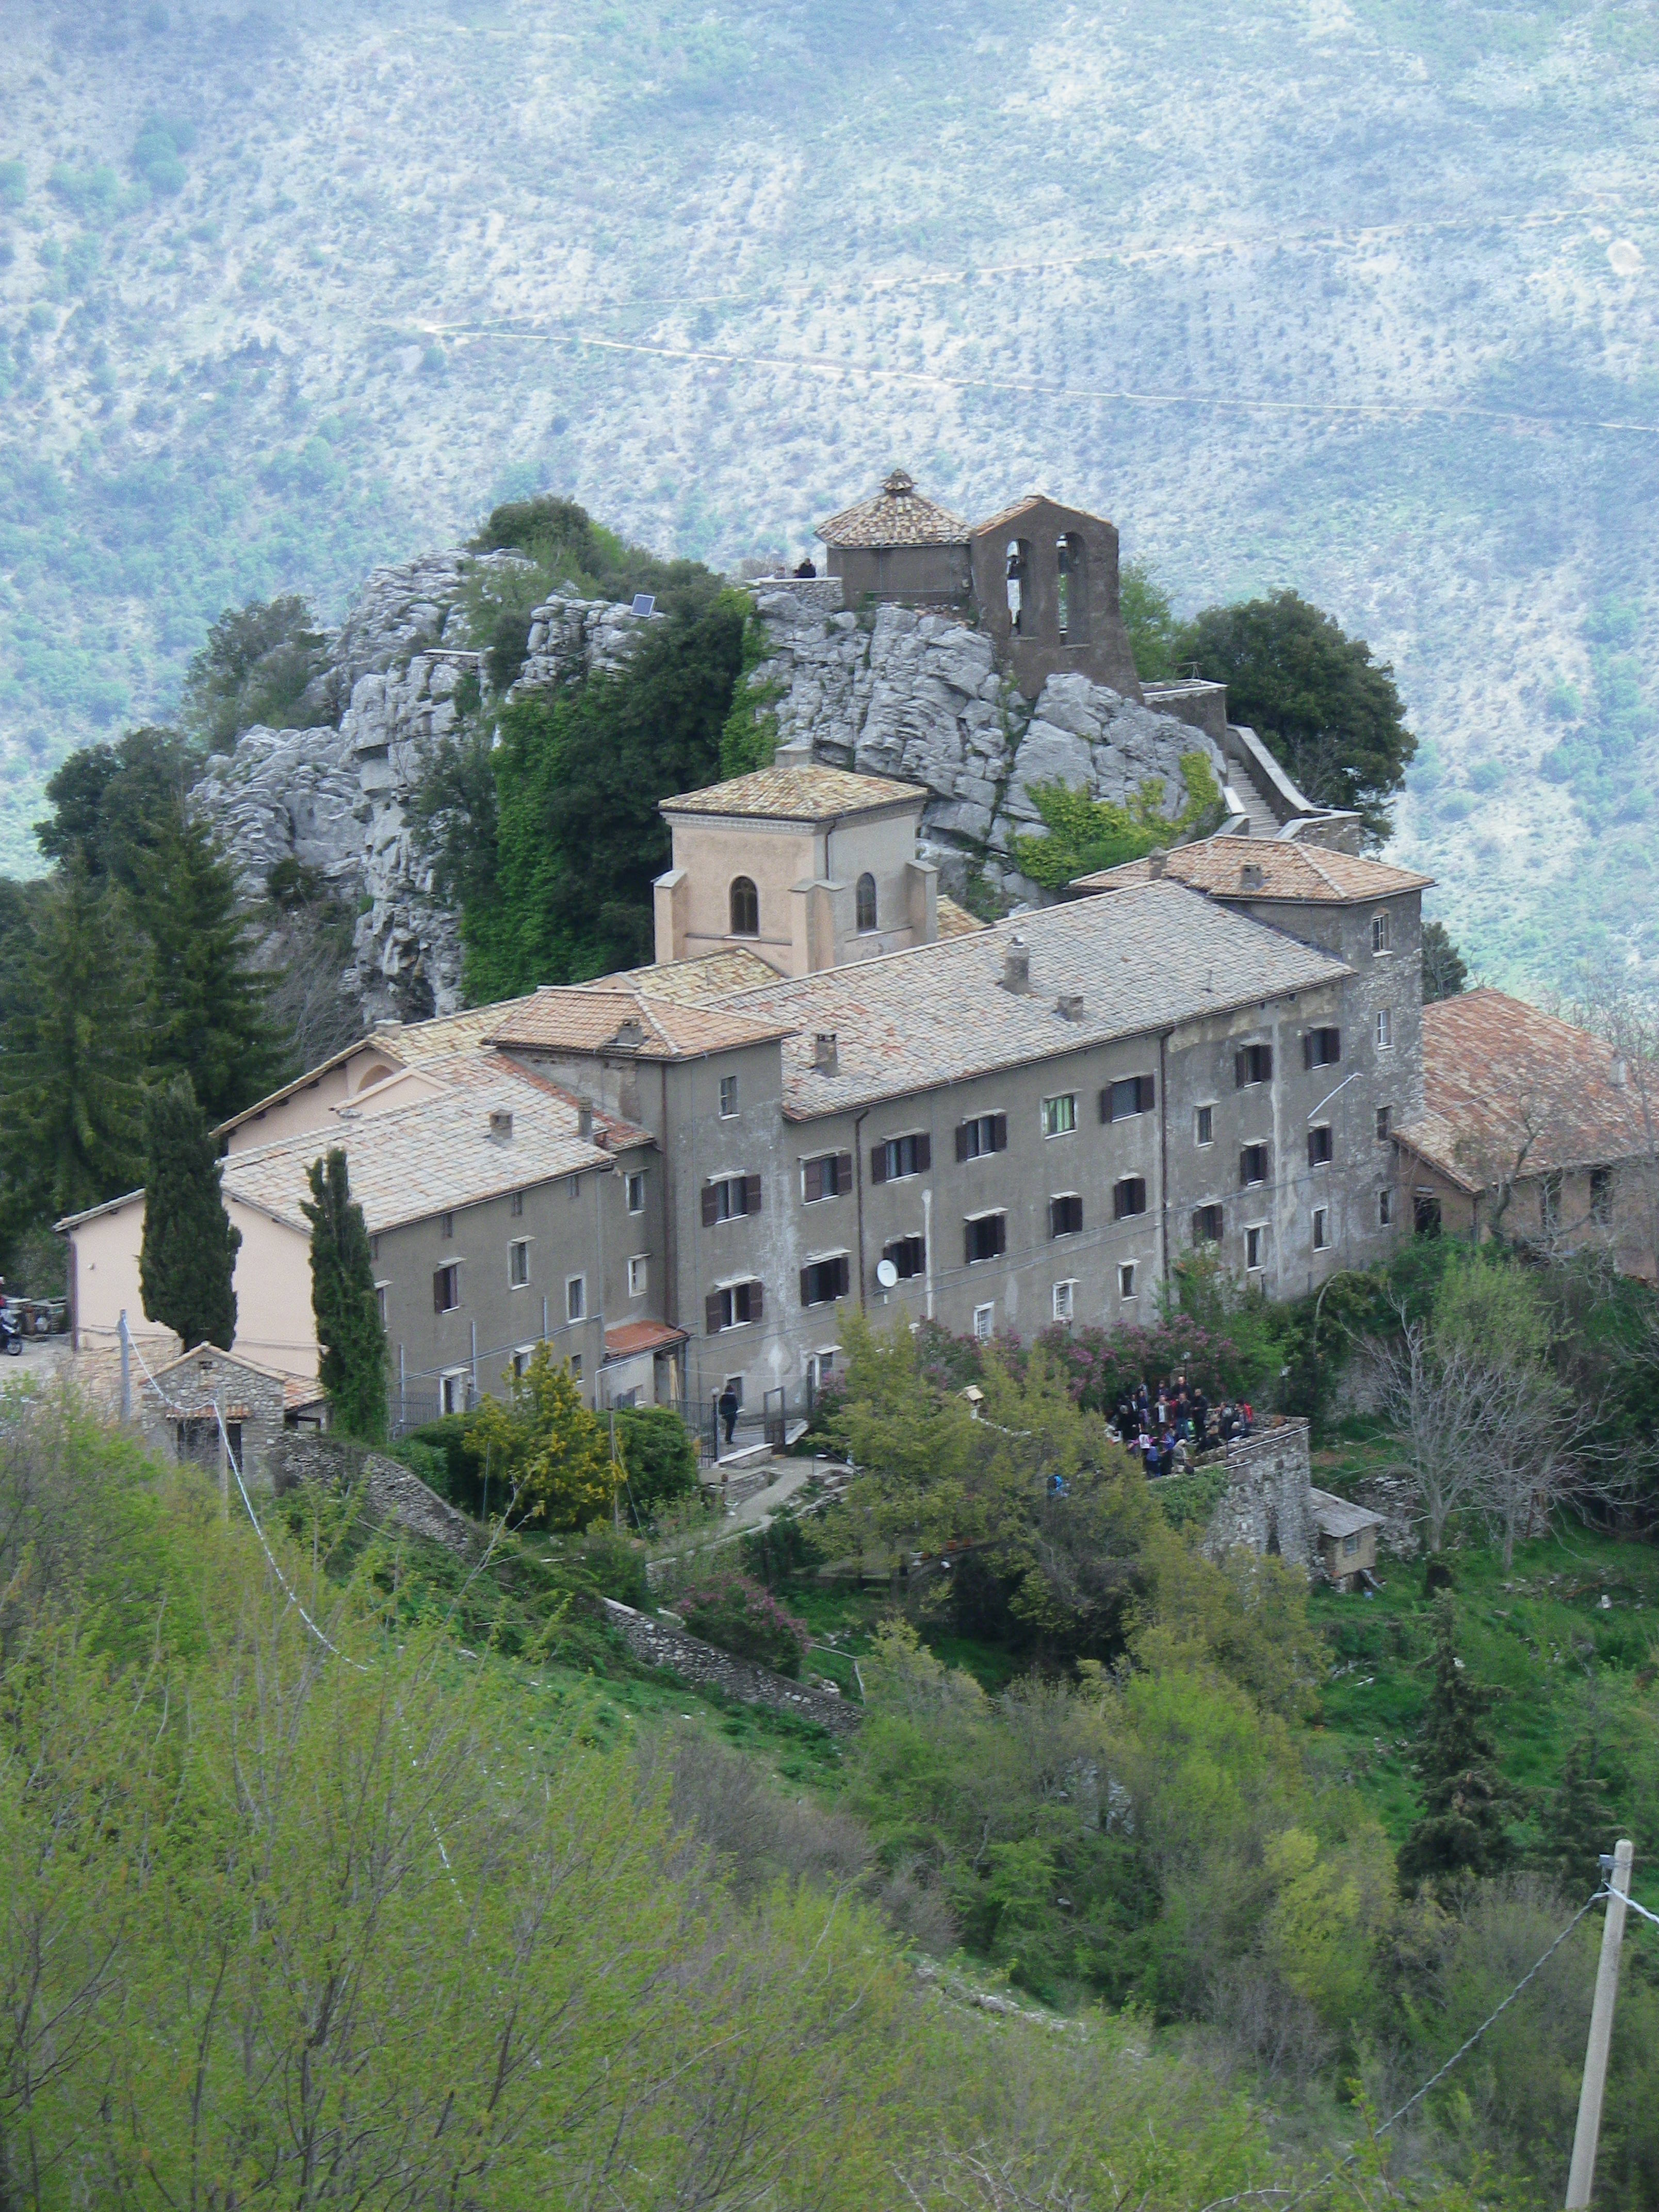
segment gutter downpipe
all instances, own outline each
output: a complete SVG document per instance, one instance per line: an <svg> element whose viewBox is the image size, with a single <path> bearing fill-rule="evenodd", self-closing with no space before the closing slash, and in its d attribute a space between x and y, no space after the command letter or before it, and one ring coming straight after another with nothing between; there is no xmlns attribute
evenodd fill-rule
<svg viewBox="0 0 1659 2212"><path fill-rule="evenodd" d="M931 1322L934 1318L934 1288L933 1251L931 1228L933 1192L930 1185L923 1189L925 1272L925 1310L927 1319Z"/></svg>
<svg viewBox="0 0 1659 2212"><path fill-rule="evenodd" d="M1163 1288L1167 1291L1170 1278L1169 1184L1167 1045L1172 1031L1167 1030L1158 1035L1158 1077L1160 1107L1159 1122L1160 1239L1160 1269Z"/></svg>
<svg viewBox="0 0 1659 2212"><path fill-rule="evenodd" d="M860 1315L864 1315L866 1308L865 1254L864 1196L862 1162L861 1128L870 1109L867 1106L854 1117L854 1156L859 1276L858 1295Z"/></svg>

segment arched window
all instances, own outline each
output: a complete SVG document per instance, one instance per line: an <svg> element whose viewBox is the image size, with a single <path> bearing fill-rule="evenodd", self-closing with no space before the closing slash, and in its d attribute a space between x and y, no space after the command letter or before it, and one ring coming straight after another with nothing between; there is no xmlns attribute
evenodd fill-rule
<svg viewBox="0 0 1659 2212"><path fill-rule="evenodd" d="M873 932L878 927L877 887L873 875L866 872L860 876L856 888L856 928L860 933Z"/></svg>
<svg viewBox="0 0 1659 2212"><path fill-rule="evenodd" d="M732 934L757 937L759 931L758 896L757 887L751 879L741 876L732 880L730 890L730 922Z"/></svg>

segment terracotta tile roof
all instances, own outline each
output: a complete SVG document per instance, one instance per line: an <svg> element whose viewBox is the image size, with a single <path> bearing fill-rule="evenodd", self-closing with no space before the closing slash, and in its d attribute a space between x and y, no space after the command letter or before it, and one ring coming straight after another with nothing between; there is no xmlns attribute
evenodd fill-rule
<svg viewBox="0 0 1659 2212"><path fill-rule="evenodd" d="M1401 1142L1466 1189L1476 1192L1504 1180L1609 1164L1645 1153L1639 1094L1614 1080L1614 1050L1599 1038L1495 989L1480 988L1424 1006L1425 1114L1395 1130Z"/></svg>
<svg viewBox="0 0 1659 2212"><path fill-rule="evenodd" d="M921 806L928 796L926 787L815 763L763 769L717 785L660 800L659 812L710 816L731 816L815 823L907 802Z"/></svg>
<svg viewBox="0 0 1659 2212"><path fill-rule="evenodd" d="M968 544L969 527L960 519L916 493L913 478L897 468L887 477L879 493L829 518L818 526L815 534L827 544L850 547L912 546Z"/></svg>
<svg viewBox="0 0 1659 2212"><path fill-rule="evenodd" d="M938 934L941 941L962 936L977 933L988 927L951 899L941 895L938 901Z"/></svg>
<svg viewBox="0 0 1659 2212"><path fill-rule="evenodd" d="M689 1006L713 1003L734 992L759 986L775 979L776 970L757 954L744 948L733 947L710 955L625 971L596 980L597 984L639 989L650 997Z"/></svg>
<svg viewBox="0 0 1659 2212"><path fill-rule="evenodd" d="M1164 874L1213 896L1341 903L1361 902L1431 885L1432 878L1371 859L1291 841L1219 836L1172 848L1167 855ZM1075 879L1072 890L1110 890L1152 879L1149 861L1143 858ZM1261 871L1261 884L1245 884L1242 872L1247 866Z"/></svg>
<svg viewBox="0 0 1659 2212"><path fill-rule="evenodd" d="M733 1009L728 1003L710 1006L655 996L618 980L599 983L545 988L518 1005L495 1033L495 1042L505 1048L539 1048L582 1053L629 1050L645 1060L667 1060L738 1048L783 1036L787 1024Z"/></svg>
<svg viewBox="0 0 1659 2212"><path fill-rule="evenodd" d="M352 1195L361 1203L370 1234L571 1173L611 1166L611 1152L578 1134L578 1108L570 1095L497 1054L457 1055L441 1069L443 1089L405 1107L375 1115L339 1114L337 1130L305 1133L227 1156L223 1164L224 1192L308 1234L300 1203L308 1194L307 1170L331 1144L346 1152ZM595 1111L594 1130L619 1148L650 1141L646 1132ZM492 1134L489 1115L495 1105L511 1109L514 1130L507 1139Z"/></svg>
<svg viewBox="0 0 1659 2212"><path fill-rule="evenodd" d="M783 1046L785 1114L793 1120L845 1109L1120 1038L1149 1033L1169 1024L1334 981L1351 973L1343 963L1173 883L1152 883L1120 894L1030 912L975 933L737 996L730 1006L787 1024L793 1034ZM1018 935L1029 945L1030 992L1015 995L1001 988L1006 945ZM830 1075L812 1066L814 1032L836 1036L837 1072ZM1075 993L1083 1001L1079 1019L1060 1014L1055 1000Z"/></svg>
<svg viewBox="0 0 1659 2212"><path fill-rule="evenodd" d="M647 1320L626 1323L607 1328L605 1333L605 1355L607 1359L623 1359L647 1352L672 1347L687 1340L688 1331L662 1322Z"/></svg>

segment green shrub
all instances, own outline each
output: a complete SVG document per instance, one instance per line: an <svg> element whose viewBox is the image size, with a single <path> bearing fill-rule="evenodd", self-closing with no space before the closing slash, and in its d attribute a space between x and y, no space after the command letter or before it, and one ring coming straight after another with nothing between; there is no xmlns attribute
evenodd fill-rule
<svg viewBox="0 0 1659 2212"><path fill-rule="evenodd" d="M682 1597L677 1608L689 1632L738 1656L747 1657L792 1678L799 1676L810 1636L805 1625L787 1612L769 1593L741 1574L726 1571Z"/></svg>
<svg viewBox="0 0 1659 2212"><path fill-rule="evenodd" d="M622 1410L616 1414L617 1443L627 1474L627 1495L637 1518L647 1518L653 1506L691 1495L697 1485L697 1455L692 1438L681 1418L672 1407L659 1406Z"/></svg>
<svg viewBox="0 0 1659 2212"><path fill-rule="evenodd" d="M1185 805L1172 819L1164 813L1165 790L1163 778L1148 778L1125 806L1093 799L1082 789L1073 790L1059 781L1030 785L1030 793L1048 830L1047 836L1024 836L1015 839L1016 858L1024 873L1047 889L1060 890L1080 876L1142 856L1157 846L1179 843L1217 827L1222 817L1222 796L1206 755L1196 750L1181 756L1180 768L1187 795Z"/></svg>
<svg viewBox="0 0 1659 2212"><path fill-rule="evenodd" d="M623 1536L599 1528L592 1529L579 1541L569 1542L561 1555L579 1564L600 1595L641 1611L649 1610L651 1601L644 1555L636 1544Z"/></svg>

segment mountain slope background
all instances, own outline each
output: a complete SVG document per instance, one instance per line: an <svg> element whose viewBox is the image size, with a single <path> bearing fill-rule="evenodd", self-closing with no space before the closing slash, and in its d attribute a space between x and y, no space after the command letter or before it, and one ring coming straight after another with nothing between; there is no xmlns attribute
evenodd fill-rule
<svg viewBox="0 0 1659 2212"><path fill-rule="evenodd" d="M1290 582L1394 662L1420 742L1396 848L1439 876L1438 910L1494 979L1569 987L1584 961L1656 959L1654 649L1659 623L1659 378L1654 358L1659 15L1650 0L1480 7L1458 0L1158 0L1032 12L995 0L955 17L931 5L626 0L579 12L501 0L279 0L254 11L179 0L10 0L0 132L0 863L27 866L42 781L73 744L171 711L186 663L226 604L300 589L333 622L371 565L456 538L492 500L544 487L572 495L634 539L720 563L807 545L811 525L902 461L931 494L971 516L1038 485L1110 514L1182 610Z"/></svg>

